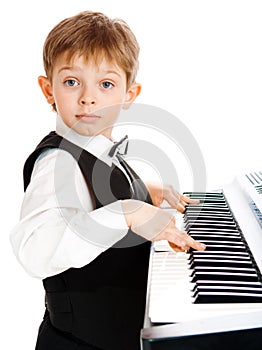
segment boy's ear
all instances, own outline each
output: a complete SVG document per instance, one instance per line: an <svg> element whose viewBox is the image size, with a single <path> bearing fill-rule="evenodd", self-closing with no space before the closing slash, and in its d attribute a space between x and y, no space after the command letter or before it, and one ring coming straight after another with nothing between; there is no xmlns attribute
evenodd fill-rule
<svg viewBox="0 0 262 350"><path fill-rule="evenodd" d="M52 87L50 82L48 78L44 76L39 76L38 79L38 83L43 93L46 98L47 102L52 105L55 103L54 98L52 92Z"/></svg>
<svg viewBox="0 0 262 350"><path fill-rule="evenodd" d="M141 84L135 83L133 83L128 89L126 95L125 104L124 102L123 109L128 109L130 106L135 100L140 93L141 91Z"/></svg>

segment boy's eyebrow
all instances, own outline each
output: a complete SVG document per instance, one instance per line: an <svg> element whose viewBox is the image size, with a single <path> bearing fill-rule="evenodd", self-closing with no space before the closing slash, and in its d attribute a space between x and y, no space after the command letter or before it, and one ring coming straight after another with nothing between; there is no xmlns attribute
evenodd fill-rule
<svg viewBox="0 0 262 350"><path fill-rule="evenodd" d="M71 70L74 68L71 66L65 66L61 67L58 71L58 73L59 73L64 70Z"/></svg>
<svg viewBox="0 0 262 350"><path fill-rule="evenodd" d="M121 75L118 71L109 69L109 70L102 71L104 72L102 73L109 74L111 73L112 75L112 73L118 75L120 78Z"/></svg>
<svg viewBox="0 0 262 350"><path fill-rule="evenodd" d="M64 66L59 69L58 72L59 73L64 70L81 70L81 68L70 66L68 65L69 66ZM103 70L102 73L105 74L115 74L119 76L120 78L121 76L121 75L117 70L111 69L107 69L109 70Z"/></svg>

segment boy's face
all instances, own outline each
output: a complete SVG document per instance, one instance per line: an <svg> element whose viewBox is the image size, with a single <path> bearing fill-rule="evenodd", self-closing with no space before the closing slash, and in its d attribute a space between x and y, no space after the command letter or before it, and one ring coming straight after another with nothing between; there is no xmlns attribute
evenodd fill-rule
<svg viewBox="0 0 262 350"><path fill-rule="evenodd" d="M127 90L125 72L116 64L103 60L98 64L91 60L87 62L83 56L76 56L74 60L69 64L66 60L65 55L61 55L56 61L53 70L52 83L44 76L39 77L39 84L49 104L55 104L57 112L67 126L82 135L89 136L100 134L110 138L113 126L121 109L126 108L133 102L138 95L141 88L139 84L132 84Z"/></svg>

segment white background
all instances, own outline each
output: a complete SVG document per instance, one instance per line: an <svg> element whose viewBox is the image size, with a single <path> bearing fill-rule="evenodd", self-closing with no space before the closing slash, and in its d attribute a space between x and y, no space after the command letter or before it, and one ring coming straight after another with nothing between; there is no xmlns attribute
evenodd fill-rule
<svg viewBox="0 0 262 350"><path fill-rule="evenodd" d="M42 318L44 301L41 281L29 277L18 264L12 253L9 242L9 232L17 222L23 193L22 176L22 167L27 156L46 133L54 129L55 116L45 101L37 84L37 76L44 73L42 66L42 46L46 36L53 26L66 17L87 9L101 11L112 17L120 17L127 21L137 37L141 47L140 68L137 80L143 84L143 90L137 102L153 105L169 111L182 121L195 137L203 153L207 171L207 187L215 188L232 181L235 175L247 170L261 170L262 60L262 1L244 0L198 0L164 1L75 0L15 1L1 2L1 154L2 216L1 251L1 344L8 344L2 349L34 349L38 326ZM191 182L184 181L181 190L187 190Z"/></svg>

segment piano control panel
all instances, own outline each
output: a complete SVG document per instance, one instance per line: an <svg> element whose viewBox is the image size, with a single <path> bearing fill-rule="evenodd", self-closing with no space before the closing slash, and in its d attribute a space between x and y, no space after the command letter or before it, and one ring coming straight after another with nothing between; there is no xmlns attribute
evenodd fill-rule
<svg viewBox="0 0 262 350"><path fill-rule="evenodd" d="M237 179L245 196L246 196L247 201L252 211L259 223L262 228L262 171L254 171L256 172L251 172L247 173L243 176L239 176Z"/></svg>

